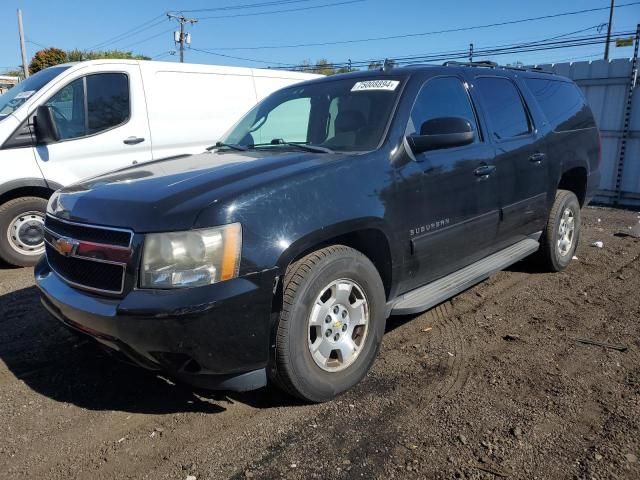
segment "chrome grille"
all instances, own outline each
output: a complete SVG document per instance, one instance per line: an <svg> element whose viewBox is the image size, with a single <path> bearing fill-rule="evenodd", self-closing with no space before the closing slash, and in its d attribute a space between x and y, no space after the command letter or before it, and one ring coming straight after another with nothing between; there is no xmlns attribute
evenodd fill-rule
<svg viewBox="0 0 640 480"><path fill-rule="evenodd" d="M131 255L131 244L133 235L131 231L98 226L81 224L47 216L45 220L45 239L47 260L52 270L66 282L73 286L95 292L113 294L121 294L124 290L125 277L127 262Z"/></svg>
<svg viewBox="0 0 640 480"><path fill-rule="evenodd" d="M80 240L110 245L114 245L128 247L131 241L131 232L126 230L116 229L109 229L63 221L48 215L45 222L48 229L60 235Z"/></svg>

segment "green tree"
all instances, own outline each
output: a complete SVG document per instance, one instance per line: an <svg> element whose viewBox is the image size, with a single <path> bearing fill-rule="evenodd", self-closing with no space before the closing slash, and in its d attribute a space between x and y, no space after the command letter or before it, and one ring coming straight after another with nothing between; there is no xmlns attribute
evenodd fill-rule
<svg viewBox="0 0 640 480"><path fill-rule="evenodd" d="M368 66L368 70L376 70L381 69L383 65L381 62L377 61L371 61Z"/></svg>
<svg viewBox="0 0 640 480"><path fill-rule="evenodd" d="M68 60L73 62L98 59L125 59L146 60L150 60L151 58L146 56L134 53L130 51L125 51L114 49L115 50L98 51L94 51L74 49L66 52Z"/></svg>
<svg viewBox="0 0 640 480"><path fill-rule="evenodd" d="M335 67L334 69L328 60L323 58L318 60L313 68L314 73L325 75L332 75L336 73Z"/></svg>
<svg viewBox="0 0 640 480"><path fill-rule="evenodd" d="M36 52L29 65L29 72L33 74L43 69L66 62L67 60L67 54L61 49L50 47Z"/></svg>
<svg viewBox="0 0 640 480"><path fill-rule="evenodd" d="M346 67L335 68L333 63L329 62L329 60L323 58L318 60L315 64L312 64L311 60L307 59L304 60L297 66L293 69L297 70L316 73L329 76L334 74L347 73L352 71L356 71L359 69Z"/></svg>
<svg viewBox="0 0 640 480"><path fill-rule="evenodd" d="M45 68L55 65L68 62L75 62L98 59L124 59L149 60L152 58L139 54L135 54L130 51L117 50L95 51L74 49L66 52L57 48L51 47L37 52L32 59L29 68L31 74L35 73Z"/></svg>

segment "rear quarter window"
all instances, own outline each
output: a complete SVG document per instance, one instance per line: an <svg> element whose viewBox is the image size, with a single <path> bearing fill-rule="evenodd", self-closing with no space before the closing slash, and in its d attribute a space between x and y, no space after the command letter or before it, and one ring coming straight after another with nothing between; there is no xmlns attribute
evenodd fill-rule
<svg viewBox="0 0 640 480"><path fill-rule="evenodd" d="M555 131L568 131L595 127L595 122L592 114L579 87L573 83L549 79L527 78L525 83L536 99L547 119Z"/></svg>

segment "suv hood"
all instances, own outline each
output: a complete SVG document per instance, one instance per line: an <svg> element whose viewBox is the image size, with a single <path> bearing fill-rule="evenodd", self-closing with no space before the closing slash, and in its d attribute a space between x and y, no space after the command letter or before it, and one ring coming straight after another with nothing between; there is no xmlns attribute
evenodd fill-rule
<svg viewBox="0 0 640 480"><path fill-rule="evenodd" d="M282 150L275 152L256 151L240 152L220 152L181 156L158 160L119 170L83 181L64 188L55 193L49 203L48 211L57 217L77 222L132 229L137 232L152 232L186 230L192 227L199 213L207 206L233 197L264 184L315 166L337 161L346 156L341 154L321 154Z"/></svg>

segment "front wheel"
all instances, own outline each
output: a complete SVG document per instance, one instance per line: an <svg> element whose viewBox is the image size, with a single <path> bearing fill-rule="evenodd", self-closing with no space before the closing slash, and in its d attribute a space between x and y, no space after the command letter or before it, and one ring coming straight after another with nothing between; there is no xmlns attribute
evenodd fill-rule
<svg viewBox="0 0 640 480"><path fill-rule="evenodd" d="M33 266L44 252L44 244L43 229L47 200L39 197L20 197L0 205L0 258L11 265L20 266Z"/></svg>
<svg viewBox="0 0 640 480"><path fill-rule="evenodd" d="M370 260L360 252L342 245L335 245L318 250L293 263L288 269L284 279L282 308L277 329L275 359L271 378L284 390L307 401L320 402L329 400L358 383L367 373L374 361L384 333L385 323L385 291L377 270Z"/></svg>
<svg viewBox="0 0 640 480"><path fill-rule="evenodd" d="M573 192L565 190L557 190L555 200L550 212L546 227L541 238L539 254L541 265L544 269L557 272L562 270L568 266L572 259L578 243L581 221L581 212L580 205L576 196Z"/></svg>

